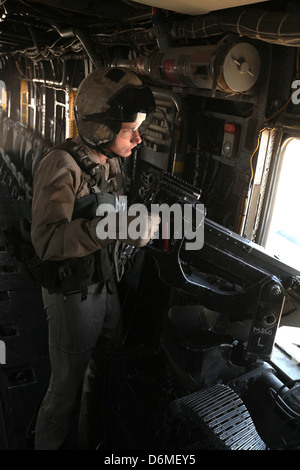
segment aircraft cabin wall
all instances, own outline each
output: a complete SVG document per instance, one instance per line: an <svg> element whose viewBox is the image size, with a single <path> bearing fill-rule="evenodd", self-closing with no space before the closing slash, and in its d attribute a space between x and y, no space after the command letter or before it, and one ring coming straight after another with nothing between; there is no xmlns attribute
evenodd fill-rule
<svg viewBox="0 0 300 470"><path fill-rule="evenodd" d="M260 47L264 68L260 74L255 90L242 96L230 95L216 91L216 97L211 97L211 92L178 85L175 90L151 83L157 105L157 110L147 131L143 137L143 146L136 171L142 172L147 168L153 169L157 168L171 172L181 177L202 190L202 198L212 219L240 233L242 225L241 215L247 194L251 172L251 157L256 143L253 135L257 136L264 123L270 60L270 52L268 47ZM74 135L75 125L71 104L78 84L85 74L79 72L73 86L68 89L49 87L35 81L27 80L27 103L21 103L20 89L22 81L6 82L8 97L8 107L11 111L10 119L15 122L19 121L51 144L59 143L67 137ZM135 187L134 193L142 192L144 188ZM21 115L21 108L27 107L26 111ZM66 64L67 68L74 65Z"/></svg>
<svg viewBox="0 0 300 470"><path fill-rule="evenodd" d="M127 175L133 185L132 194L136 199L148 189L140 182L147 177L147 170L163 169L179 176L201 190L202 198L210 218L234 231L255 241L263 200L268 169L263 174L264 183L252 185L258 156L256 146L267 121L267 137L269 141L266 155L260 157L260 165L267 166L272 155L271 142L278 139L279 130L270 119L288 101L291 91L291 84L296 77L296 49L243 38L230 34L211 46L194 45L187 47L169 47L166 52L153 54L148 64L143 56L137 66L137 61L115 57L118 51L112 51L111 66L123 66L137 70L150 85L156 99L157 111L148 130L143 137L143 146L134 165L135 174ZM29 64L30 72L26 78L25 66L21 58L17 67L10 61L9 68L3 67L2 74L6 81L9 117L14 122L20 122L52 146L77 133L72 108L79 83L94 66L90 59L81 60L53 60L51 66L45 61L37 65ZM241 54L248 68L253 66L254 74L249 70L241 72L238 64L227 64L234 54ZM25 87L21 96L21 86ZM229 84L225 82L224 73Z"/></svg>
<svg viewBox="0 0 300 470"><path fill-rule="evenodd" d="M123 0L81 2L52 0L3 0L0 5L0 88L2 95L0 114L0 228L23 217L32 197L33 172L41 158L54 146L77 134L73 107L79 84L93 69L100 67L121 67L135 71L151 88L157 105L142 136L143 144L122 164L130 203L145 201L163 173L163 194L182 203L182 194L194 200L198 198L205 207L207 246L190 254L183 251L181 265L159 252L159 268L147 251L140 250L134 260L134 268L125 274L118 286L123 308L125 354L115 358L114 392L107 401L107 411L115 432L114 439L129 449L145 444L157 446L162 417L166 448L198 448L199 443L192 429L177 424L186 410L194 411L189 401L192 392L211 390L217 396L223 385L240 396L229 395L239 409L239 397L245 402L261 438L254 432L257 445L266 448L285 448L296 444L291 439L285 444L282 428L288 423L278 404L290 386L290 378L271 359L278 324L299 327L299 271L263 251L281 158L281 149L287 139L300 137L300 107L295 99L300 67L298 21L300 9L295 2L259 2L248 6L192 15L148 6L145 2ZM39 286L26 281L2 246L0 253L0 336L7 346L6 364L0 374L0 448L26 448L31 446L36 406L43 395L50 371L47 350L47 328ZM289 390L295 391L293 422L287 425L299 438L299 365L292 364L296 379ZM214 448L214 444L203 439L203 447ZM161 409L172 401L167 414ZM166 266L166 278L160 268Z"/></svg>

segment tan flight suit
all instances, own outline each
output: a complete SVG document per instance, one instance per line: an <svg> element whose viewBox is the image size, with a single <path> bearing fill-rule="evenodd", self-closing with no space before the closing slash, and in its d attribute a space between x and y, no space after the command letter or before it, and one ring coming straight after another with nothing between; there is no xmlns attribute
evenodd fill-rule
<svg viewBox="0 0 300 470"><path fill-rule="evenodd" d="M44 306L47 316L49 332L49 351L52 371L48 389L40 408L36 426L35 441L35 449L60 449L69 432L74 412L80 400L82 381L94 348L99 337L109 341L115 336L119 324L120 308L118 296L116 291L112 294L107 291L105 284L98 282L88 286L87 300L82 301L81 294L77 293L64 297L62 292L49 294L48 289L42 288ZM94 252L109 243L99 241L96 233L96 227L99 217L89 220L83 218L72 220L74 200L91 193L84 174L70 154L61 150L54 150L41 161L35 173L32 212L32 240L37 254L44 260L61 260L67 258L78 258ZM108 181L121 171L118 161L115 157L105 164L105 175ZM87 438L85 418L81 416L80 421L83 435L78 438L84 443ZM90 159L98 163L98 154L84 146ZM89 381L85 379L84 391L89 392ZM86 411L86 403L81 407ZM75 140L80 143L78 136Z"/></svg>

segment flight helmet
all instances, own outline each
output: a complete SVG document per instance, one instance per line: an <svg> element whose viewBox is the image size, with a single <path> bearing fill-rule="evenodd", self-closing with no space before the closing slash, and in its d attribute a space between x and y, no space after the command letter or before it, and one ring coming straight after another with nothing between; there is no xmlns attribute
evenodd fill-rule
<svg viewBox="0 0 300 470"><path fill-rule="evenodd" d="M78 132L84 142L90 147L107 155L105 149L112 143L119 132L123 122L140 122L154 111L155 105L153 95L149 87L132 71L126 69L105 67L96 69L87 76L81 83L78 89L74 107L75 118ZM108 153L108 156L113 156Z"/></svg>

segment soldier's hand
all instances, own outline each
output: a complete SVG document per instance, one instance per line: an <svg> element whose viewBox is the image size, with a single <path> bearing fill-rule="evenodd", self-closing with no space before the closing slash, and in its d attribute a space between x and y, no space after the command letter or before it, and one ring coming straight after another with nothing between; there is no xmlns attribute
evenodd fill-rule
<svg viewBox="0 0 300 470"><path fill-rule="evenodd" d="M127 243L136 247L142 247L146 245L154 235L158 231L161 220L158 214L152 214L148 213L144 214L142 213L139 217L140 224L139 225L139 229L135 234L134 232L135 224L135 220L138 220L133 217L128 217L128 236L126 240Z"/></svg>
<svg viewBox="0 0 300 470"><path fill-rule="evenodd" d="M113 211L104 218L99 220L96 229L96 234L99 240L100 239L103 246L113 242L115 240L120 240L130 245L137 247L142 247L146 245L158 230L161 220L158 214L153 214L148 212L145 206L137 204L130 207L128 211L121 212L117 213Z"/></svg>

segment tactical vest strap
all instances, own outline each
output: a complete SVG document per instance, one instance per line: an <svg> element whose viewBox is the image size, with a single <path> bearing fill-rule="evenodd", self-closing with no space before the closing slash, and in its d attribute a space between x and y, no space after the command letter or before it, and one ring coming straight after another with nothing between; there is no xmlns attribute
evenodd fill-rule
<svg viewBox="0 0 300 470"><path fill-rule="evenodd" d="M80 145L79 145L71 139L67 139L66 141L54 147L55 150L58 149L64 150L70 154L74 159L83 172L89 175L89 176L93 176L101 170L102 165L94 162L89 158L88 154L84 148Z"/></svg>

